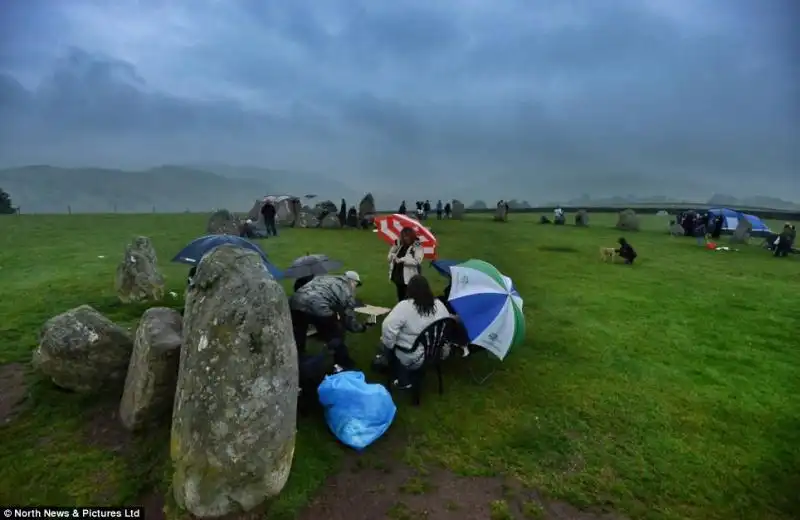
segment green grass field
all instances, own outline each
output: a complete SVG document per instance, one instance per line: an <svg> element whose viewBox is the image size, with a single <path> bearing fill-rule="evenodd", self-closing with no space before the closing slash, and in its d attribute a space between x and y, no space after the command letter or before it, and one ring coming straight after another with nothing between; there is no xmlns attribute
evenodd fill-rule
<svg viewBox="0 0 800 520"><path fill-rule="evenodd" d="M673 239L666 234L666 218L645 217L646 230L626 235L641 255L634 268L600 263L597 248L614 245L621 233L611 228L614 216L593 215L591 229L535 225L536 215L513 215L509 224L490 223L489 216L473 216L462 222L433 223L443 258L478 258L491 262L512 278L524 298L528 329L526 343L512 352L489 382L477 387L468 374L469 362L488 371L490 360L459 360L446 368L444 396L428 391L419 409L402 402L391 436L402 437L406 462L424 466L442 465L461 474L507 474L544 493L582 507L602 507L633 518L752 519L800 518L800 434L798 310L799 258L775 259L754 245L737 252L713 252L697 247L692 239ZM181 246L204 231L205 215L16 216L0 218L0 364L28 363L41 325L51 316L86 302L123 325L134 326L145 306L122 306L114 296L113 275L126 243L138 233L153 238L169 289L182 294L187 267L168 263ZM133 504L153 487L169 494L168 428L152 432L122 451L87 439L86 424L99 397L79 397L62 392L28 373L28 398L15 418L0 428L0 504ZM324 252L362 273L364 301L390 307L395 292L387 279L386 248L373 233L354 231L290 230L263 245L279 267L308 252ZM326 477L337 470L345 455L318 417L301 419L293 473L283 494L271 507L269 518L292 518L313 496ZM367 367L380 333L373 329L350 344L355 357ZM438 290L445 284L438 273L425 269Z"/></svg>

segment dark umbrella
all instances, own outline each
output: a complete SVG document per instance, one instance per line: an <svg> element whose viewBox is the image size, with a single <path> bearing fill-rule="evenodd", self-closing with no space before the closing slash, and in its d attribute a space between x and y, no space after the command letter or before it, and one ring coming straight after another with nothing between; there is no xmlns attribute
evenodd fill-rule
<svg viewBox="0 0 800 520"><path fill-rule="evenodd" d="M222 245L231 245L245 249L252 250L260 255L265 265L272 276L277 279L283 278L283 273L276 267L270 263L265 252L257 245L244 238L233 235L207 235L194 240L184 247L172 260L173 262L182 263L190 265L198 265L203 256L215 248Z"/></svg>
<svg viewBox="0 0 800 520"><path fill-rule="evenodd" d="M431 261L430 265L438 272L445 277L450 278L451 276L450 272L450 268L464 262L460 261L440 259Z"/></svg>
<svg viewBox="0 0 800 520"><path fill-rule="evenodd" d="M325 254L314 254L301 257L294 260L290 266L285 270L284 275L287 278L300 278L312 276L322 275L342 267L342 262L329 259Z"/></svg>

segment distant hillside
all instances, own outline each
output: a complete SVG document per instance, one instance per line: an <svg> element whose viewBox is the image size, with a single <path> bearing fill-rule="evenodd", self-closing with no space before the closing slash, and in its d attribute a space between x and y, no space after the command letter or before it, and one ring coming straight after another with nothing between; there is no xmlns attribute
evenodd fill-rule
<svg viewBox="0 0 800 520"><path fill-rule="evenodd" d="M569 200L560 204L564 206L577 207L581 206L592 207L619 207L627 205L649 205L680 206L696 204L700 206L714 206L736 208L759 208L789 211L800 211L800 205L774 197L758 196L753 196L742 198L737 198L729 195L719 194L714 194L707 201L693 200L677 200L662 196L637 196L631 195L600 198L592 198L587 195ZM555 206L559 204L554 202L548 205Z"/></svg>
<svg viewBox="0 0 800 520"><path fill-rule="evenodd" d="M252 169L239 176L233 171L210 171L182 166L164 166L142 171L130 171L96 168L63 168L40 165L0 170L0 186L11 195L14 205L20 207L22 213L66 213L69 208L76 213L113 212L151 212L154 208L158 212L207 211L222 207L242 211L250 208L256 197L271 193L289 193L300 196L313 193L337 200L343 196L356 197L355 192L345 185L311 174L301 174L263 169Z"/></svg>

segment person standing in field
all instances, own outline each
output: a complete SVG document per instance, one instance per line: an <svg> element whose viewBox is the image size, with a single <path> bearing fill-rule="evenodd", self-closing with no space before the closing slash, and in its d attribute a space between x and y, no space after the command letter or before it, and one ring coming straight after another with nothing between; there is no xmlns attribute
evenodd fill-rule
<svg viewBox="0 0 800 520"><path fill-rule="evenodd" d="M451 218L452 208L451 204L449 202L445 204L444 209L445 216L446 220Z"/></svg>
<svg viewBox="0 0 800 520"><path fill-rule="evenodd" d="M389 251L388 258L390 268L389 275L391 281L395 284L398 302L406 299L406 290L409 280L415 275L420 273L424 255L423 247L417 239L416 234L412 228L403 228L399 238Z"/></svg>
<svg viewBox="0 0 800 520"><path fill-rule="evenodd" d="M276 214L277 212L275 206L270 201L266 201L262 207L261 212L265 222L267 237L271 235L277 237L276 220Z"/></svg>
<svg viewBox="0 0 800 520"><path fill-rule="evenodd" d="M437 220L442 220L443 216L443 204L441 200L438 200L436 207Z"/></svg>

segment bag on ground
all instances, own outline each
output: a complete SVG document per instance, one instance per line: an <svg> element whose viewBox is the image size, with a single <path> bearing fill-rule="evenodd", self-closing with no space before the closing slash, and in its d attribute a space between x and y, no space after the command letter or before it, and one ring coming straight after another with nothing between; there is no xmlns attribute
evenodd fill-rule
<svg viewBox="0 0 800 520"><path fill-rule="evenodd" d="M366 383L364 372L344 371L325 378L318 388L319 399L325 410L325 417L329 428L339 441L348 446L361 451L379 438L389 429L396 412L396 407L389 392L383 385Z"/></svg>

